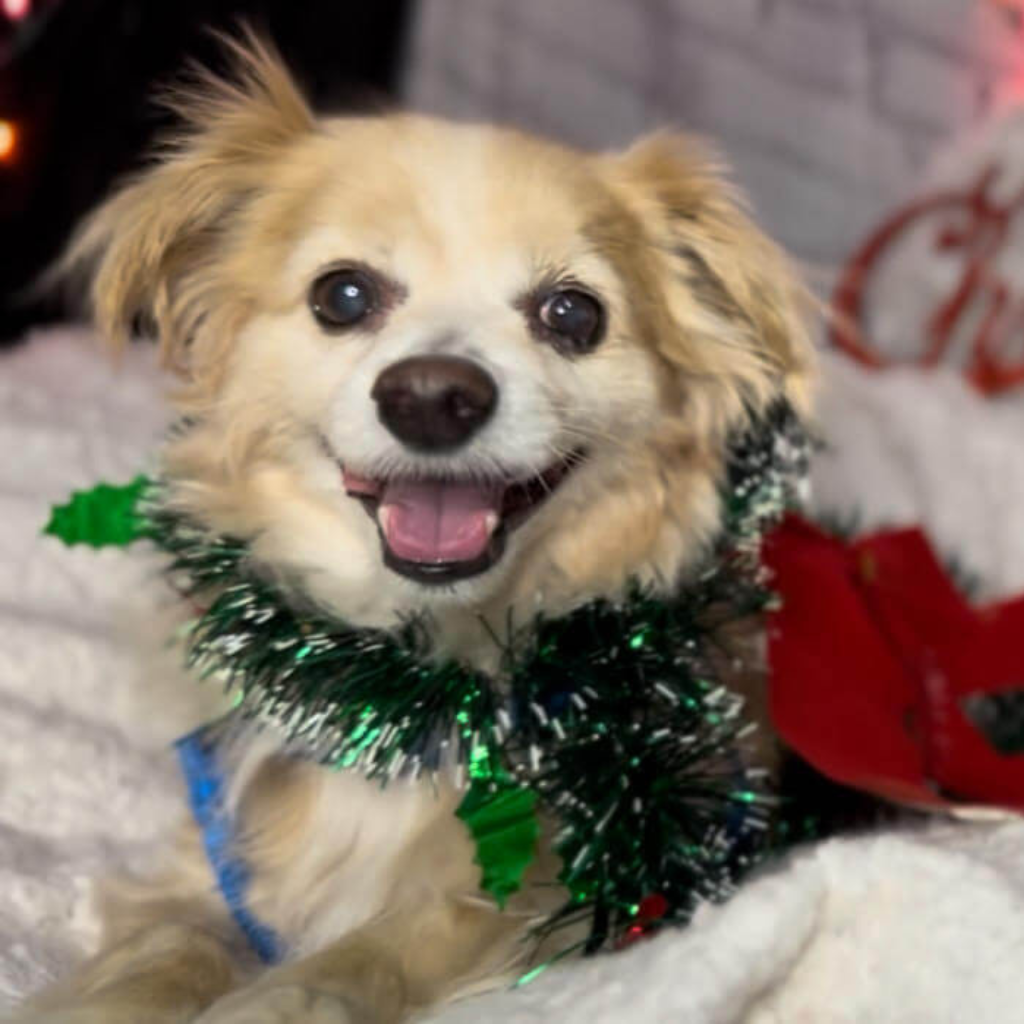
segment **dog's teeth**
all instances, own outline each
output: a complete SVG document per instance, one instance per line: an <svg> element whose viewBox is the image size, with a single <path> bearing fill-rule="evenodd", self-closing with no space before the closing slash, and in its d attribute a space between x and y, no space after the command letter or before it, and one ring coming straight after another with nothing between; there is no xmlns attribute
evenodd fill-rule
<svg viewBox="0 0 1024 1024"><path fill-rule="evenodd" d="M500 521L500 517L498 513L490 510L485 517L485 523L488 533L493 533L497 528Z"/></svg>
<svg viewBox="0 0 1024 1024"><path fill-rule="evenodd" d="M384 506L380 506L377 511L377 520L382 531L387 535L389 518L393 510Z"/></svg>

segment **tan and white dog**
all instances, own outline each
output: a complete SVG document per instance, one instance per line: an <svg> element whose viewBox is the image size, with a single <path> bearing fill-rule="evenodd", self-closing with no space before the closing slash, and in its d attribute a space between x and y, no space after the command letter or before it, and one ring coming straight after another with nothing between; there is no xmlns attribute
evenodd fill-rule
<svg viewBox="0 0 1024 1024"><path fill-rule="evenodd" d="M97 210L74 244L69 263L93 268L92 293L99 329L118 344L138 321L154 326L165 359L184 379L176 399L190 426L167 444L162 463L176 502L211 530L246 539L259 569L347 623L388 627L412 612L427 616L438 651L487 668L495 654L486 630L515 610L557 615L595 596L620 594L630 577L668 590L700 559L720 522L718 491L729 433L781 395L804 408L812 366L801 291L780 254L755 228L703 149L687 137L660 134L617 154L589 154L512 130L405 115L315 118L274 54L252 38L234 48L238 72L228 82L206 78L175 102L189 126L156 163ZM503 913L482 895L469 837L453 813L459 794L410 782L387 788L283 758L266 736L251 742L230 793L253 874L251 907L286 939L290 955L277 967L260 969L215 890L197 833L190 826L158 876L111 889L105 950L70 980L36 998L19 1019L37 1022L392 1022L505 977L523 951L527 923L562 902L556 886L526 886ZM557 869L541 857L532 877L552 882Z"/></svg>

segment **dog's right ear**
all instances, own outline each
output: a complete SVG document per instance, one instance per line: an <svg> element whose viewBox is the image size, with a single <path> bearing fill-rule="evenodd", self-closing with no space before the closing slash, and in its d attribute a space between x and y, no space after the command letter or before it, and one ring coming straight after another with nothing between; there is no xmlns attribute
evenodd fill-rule
<svg viewBox="0 0 1024 1024"><path fill-rule="evenodd" d="M214 318L217 258L232 225L267 180L268 165L297 138L313 130L313 116L286 68L273 49L246 29L241 39L224 39L233 67L225 79L198 68L190 82L166 93L163 103L183 120L183 129L159 149L156 163L120 189L90 215L75 236L54 274L61 278L87 276L92 313L103 338L116 349L123 345L137 320L152 326L158 335L163 363L189 378L201 373L202 352L191 352L197 331L206 331Z"/></svg>

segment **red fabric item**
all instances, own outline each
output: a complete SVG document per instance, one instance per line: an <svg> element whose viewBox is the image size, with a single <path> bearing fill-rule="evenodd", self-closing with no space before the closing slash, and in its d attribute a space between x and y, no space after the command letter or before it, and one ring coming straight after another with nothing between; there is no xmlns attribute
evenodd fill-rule
<svg viewBox="0 0 1024 1024"><path fill-rule="evenodd" d="M936 806L969 803L1024 809L1024 754L1000 754L964 712L965 697L1024 690L1024 597L984 609L973 609L953 586L921 530L913 529L882 532L846 543L791 515L767 539L764 556L781 603L768 617L769 709L779 735L819 771L835 780L899 802Z"/></svg>

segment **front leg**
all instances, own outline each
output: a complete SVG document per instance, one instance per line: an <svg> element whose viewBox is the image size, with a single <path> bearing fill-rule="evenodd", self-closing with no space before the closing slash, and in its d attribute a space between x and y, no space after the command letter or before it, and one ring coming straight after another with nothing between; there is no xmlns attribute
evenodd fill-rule
<svg viewBox="0 0 1024 1024"><path fill-rule="evenodd" d="M186 1024L235 985L237 974L235 963L224 943L213 933L191 925L163 924L138 933L90 961L71 981L58 986L33 999L14 1016L12 1024Z"/></svg>
<svg viewBox="0 0 1024 1024"><path fill-rule="evenodd" d="M194 1024L397 1024L404 1019L409 1006L406 981L392 952L365 937L354 936L337 943L320 953L269 971L254 984L225 996L195 1020Z"/></svg>
<svg viewBox="0 0 1024 1024"><path fill-rule="evenodd" d="M269 970L250 986L227 996L204 1013L194 1024L382 1024L400 1024L416 1012L437 1004L468 988L477 988L505 978L523 950L524 920L482 905L438 898L416 908L406 906L313 955Z"/></svg>

